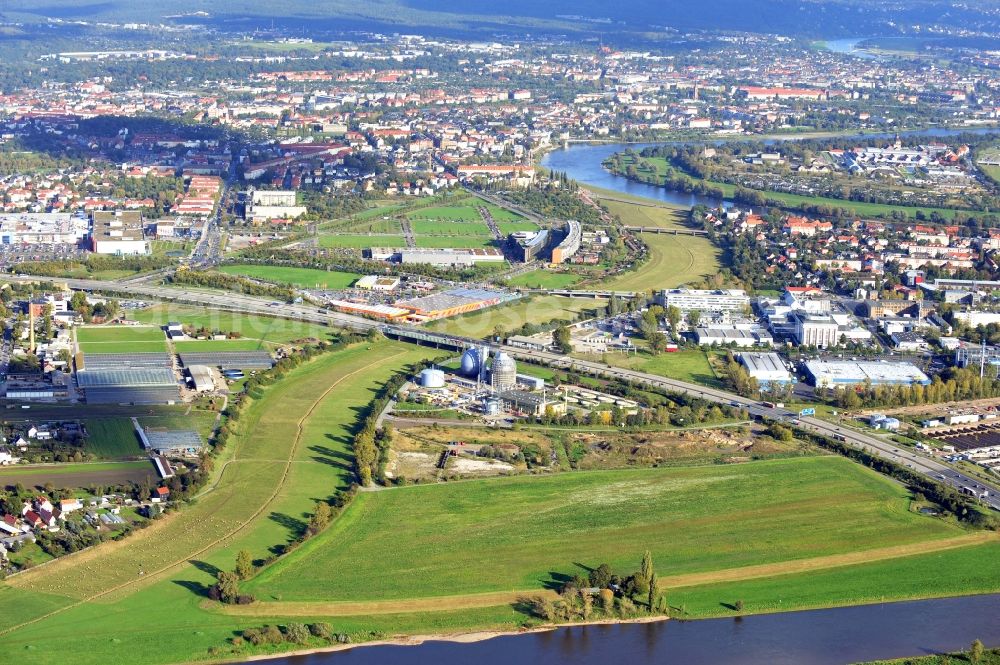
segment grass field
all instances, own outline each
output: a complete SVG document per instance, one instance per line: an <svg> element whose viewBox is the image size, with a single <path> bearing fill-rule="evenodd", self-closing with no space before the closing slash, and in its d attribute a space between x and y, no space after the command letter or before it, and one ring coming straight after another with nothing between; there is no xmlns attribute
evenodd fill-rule
<svg viewBox="0 0 1000 665"><path fill-rule="evenodd" d="M320 288L338 290L348 288L361 276L354 273L330 271L308 268L301 268L278 266L242 265L227 265L219 268L220 272L232 275L238 275L287 284L303 288Z"/></svg>
<svg viewBox="0 0 1000 665"><path fill-rule="evenodd" d="M322 234L317 238L320 248L336 248L340 247L347 248L390 247L405 247L406 243L402 235L370 235L348 234Z"/></svg>
<svg viewBox="0 0 1000 665"><path fill-rule="evenodd" d="M619 573L635 569L644 549L650 549L666 576L802 559L957 536L961 529L909 511L907 492L887 479L837 456L761 462L733 467L698 467L610 472L584 472L544 477L490 480L479 483L421 486L361 495L332 529L263 573L249 587L262 598L279 596L283 600L382 599L482 593L514 589L541 589L586 567L608 562ZM489 565L467 565L470 552L489 552ZM405 548L384 548L389 540L407 543Z"/></svg>
<svg viewBox="0 0 1000 665"><path fill-rule="evenodd" d="M156 327L144 326L104 326L100 327L82 327L77 329L76 333L78 342L81 350L86 353L126 353L161 352L166 350L166 340L163 331Z"/></svg>
<svg viewBox="0 0 1000 665"><path fill-rule="evenodd" d="M437 206L422 208L406 214L413 221L422 220L446 220L464 222L481 222L482 220L480 213L475 205L470 205L454 204L456 205ZM463 201L471 201L471 199L464 199Z"/></svg>
<svg viewBox="0 0 1000 665"><path fill-rule="evenodd" d="M574 319L581 310L605 307L605 300L574 298L566 298L555 296L537 296L529 299L521 299L510 304L438 321L429 324L429 328L436 331L481 338L492 334L496 326L500 326L506 331L516 330L526 323L543 323L556 319Z"/></svg>
<svg viewBox="0 0 1000 665"><path fill-rule="evenodd" d="M158 325L164 325L169 321L177 321L196 328L205 327L226 332L240 332L245 339L240 343L261 340L269 344L278 345L306 338L328 340L334 331L324 326L298 321L214 310L184 305L168 304L157 304L142 310L130 312L129 316L138 321Z"/></svg>
<svg viewBox="0 0 1000 665"><path fill-rule="evenodd" d="M567 288L577 283L582 279L581 275L571 273L555 272L543 269L538 269L518 276L508 281L509 286L531 288L558 289Z"/></svg>
<svg viewBox="0 0 1000 665"><path fill-rule="evenodd" d="M637 354L624 355L620 353L594 354L579 354L579 357L592 360L603 361L615 366L647 372L679 380L687 381L715 387L721 387L721 383L712 370L705 351L700 349L654 355L644 352Z"/></svg>
<svg viewBox="0 0 1000 665"><path fill-rule="evenodd" d="M673 288L689 282L698 282L722 269L720 251L707 238L682 235L641 234L640 239L649 247L649 259L636 270L604 281L599 286L619 290L646 291L653 289ZM623 224L630 226L651 226L665 228L685 228L683 222L686 211L672 207L654 207L616 201L601 200L611 212L619 216Z"/></svg>
<svg viewBox="0 0 1000 665"><path fill-rule="evenodd" d="M427 220L415 220L410 224L418 240L423 235L448 235L492 237L484 221L471 222Z"/></svg>

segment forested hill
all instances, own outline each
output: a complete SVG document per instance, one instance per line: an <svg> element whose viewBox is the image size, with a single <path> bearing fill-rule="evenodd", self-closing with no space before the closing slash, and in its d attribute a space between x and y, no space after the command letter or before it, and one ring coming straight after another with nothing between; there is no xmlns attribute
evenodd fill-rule
<svg viewBox="0 0 1000 665"><path fill-rule="evenodd" d="M29 0L8 0L0 5L0 16L7 21L30 23L48 19L160 23L179 22L203 22L217 29L238 31L272 26L305 30L398 29L488 35L504 30L545 33L585 33L613 38L616 34L671 30L745 31L807 37L870 36L891 34L909 26L975 27L982 32L996 32L1000 24L1000 0L979 0L973 3L956 0L705 0L695 3L685 0L626 0L618 3L604 0L509 0L500 4L492 0L464 0L455 3L442 0L327 0L319 3L308 0L288 0L279 4L265 0L172 0L168 3L151 0L49 0L40 4Z"/></svg>

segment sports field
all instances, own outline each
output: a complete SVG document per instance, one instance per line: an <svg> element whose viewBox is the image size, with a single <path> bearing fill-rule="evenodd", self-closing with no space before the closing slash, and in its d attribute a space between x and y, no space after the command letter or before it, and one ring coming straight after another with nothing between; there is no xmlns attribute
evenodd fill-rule
<svg viewBox="0 0 1000 665"><path fill-rule="evenodd" d="M218 271L232 275L237 275L286 284L303 288L316 288L338 290L348 288L361 276L355 273L305 268L278 266L248 265L240 265L228 265L220 267Z"/></svg>
<svg viewBox="0 0 1000 665"><path fill-rule="evenodd" d="M842 458L825 456L761 462L750 465L579 473L406 488L362 495L332 529L255 579L250 588L263 599L265 594L287 600L383 599L483 593L515 589L541 589L562 575L604 562L625 573L649 548L667 576L804 559L959 536L961 529L907 510L909 494L893 482ZM469 555L488 552L489 565L470 565ZM385 548L386 541L406 542L406 548Z"/></svg>
<svg viewBox="0 0 1000 665"><path fill-rule="evenodd" d="M498 325L507 332L517 329L526 323L543 323L556 319L574 320L578 312L587 309L604 307L606 302L600 299L580 298L566 298L555 296L536 296L529 299L522 299L509 304L434 322L428 325L432 330L454 334L480 338L490 335Z"/></svg>
<svg viewBox="0 0 1000 665"><path fill-rule="evenodd" d="M176 352L180 353L226 351L246 351L269 350L265 342L254 339L237 339L215 340L201 340L179 341L173 342L173 346Z"/></svg>
<svg viewBox="0 0 1000 665"><path fill-rule="evenodd" d="M304 339L328 340L334 331L324 326L298 321L214 310L191 306L162 303L132 312L128 316L138 321L164 326L169 321L176 321L198 328L205 327L212 331L239 332L244 338L238 344L249 347L251 343L262 341L271 345L278 345ZM203 346L208 340L175 343L175 348L191 351L200 349L213 351L219 349ZM192 344L192 348L186 349L186 344ZM248 350L243 347L231 350ZM227 345L234 342L226 341Z"/></svg>
<svg viewBox="0 0 1000 665"><path fill-rule="evenodd" d="M86 353L123 353L160 352L166 350L166 341L164 332L157 327L149 326L92 326L78 328L76 332L77 340L82 351Z"/></svg>
<svg viewBox="0 0 1000 665"><path fill-rule="evenodd" d="M28 465L0 468L0 488L20 484L26 487L41 487L49 483L58 488L73 488L88 487L93 484L106 485L126 484L130 482L140 482L146 479L154 483L157 477L155 469L149 460L139 461L78 463Z"/></svg>

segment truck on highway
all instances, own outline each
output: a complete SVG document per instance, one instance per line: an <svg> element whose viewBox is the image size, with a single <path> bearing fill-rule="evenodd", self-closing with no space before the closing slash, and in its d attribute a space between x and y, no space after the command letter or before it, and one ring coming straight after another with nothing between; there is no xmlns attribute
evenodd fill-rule
<svg viewBox="0 0 1000 665"><path fill-rule="evenodd" d="M777 403L768 401L761 402L762 406L769 408L784 408L784 403L778 402Z"/></svg>

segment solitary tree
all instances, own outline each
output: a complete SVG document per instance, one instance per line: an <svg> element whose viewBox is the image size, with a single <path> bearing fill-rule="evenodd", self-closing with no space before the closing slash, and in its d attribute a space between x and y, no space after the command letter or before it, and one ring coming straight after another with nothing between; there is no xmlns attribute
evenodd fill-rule
<svg viewBox="0 0 1000 665"><path fill-rule="evenodd" d="M653 568L653 562L650 550L646 550L643 556L640 570L641 576L647 580L651 580L654 573Z"/></svg>
<svg viewBox="0 0 1000 665"><path fill-rule="evenodd" d="M971 662L978 664L982 661L984 653L984 645L978 638L971 644L970 655Z"/></svg>
<svg viewBox="0 0 1000 665"><path fill-rule="evenodd" d="M648 597L648 606L651 613L656 608L659 594L658 587L658 578L655 572L653 572L650 577Z"/></svg>
<svg viewBox="0 0 1000 665"><path fill-rule="evenodd" d="M248 580L254 571L254 567L251 554L246 550L240 550L237 555L235 572L241 580Z"/></svg>
<svg viewBox="0 0 1000 665"><path fill-rule="evenodd" d="M222 603L235 603L239 595L239 578L236 573L225 571L219 571L217 578L217 582L214 590L214 594Z"/></svg>

